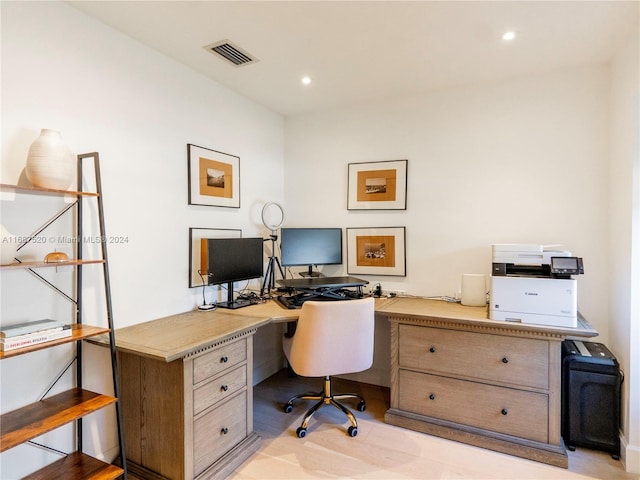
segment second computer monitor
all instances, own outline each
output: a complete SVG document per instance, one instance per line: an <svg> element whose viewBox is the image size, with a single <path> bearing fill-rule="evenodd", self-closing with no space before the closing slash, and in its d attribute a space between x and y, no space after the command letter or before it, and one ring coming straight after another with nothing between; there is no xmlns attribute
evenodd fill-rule
<svg viewBox="0 0 640 480"><path fill-rule="evenodd" d="M207 248L203 253L206 258L208 284L213 285L226 285L227 291L227 302L218 302L217 307L234 309L250 305L250 301L234 298L233 283L239 281L260 278L263 274L263 238L211 238L206 240Z"/></svg>
<svg viewBox="0 0 640 480"><path fill-rule="evenodd" d="M342 264L342 228L281 228L281 262L283 266L308 266L308 271L301 272L301 276L318 276L318 273L313 272L313 266Z"/></svg>

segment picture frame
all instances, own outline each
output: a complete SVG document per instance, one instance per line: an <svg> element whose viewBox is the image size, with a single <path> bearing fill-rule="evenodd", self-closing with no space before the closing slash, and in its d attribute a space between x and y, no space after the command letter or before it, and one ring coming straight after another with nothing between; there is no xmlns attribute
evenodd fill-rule
<svg viewBox="0 0 640 480"><path fill-rule="evenodd" d="M206 284L204 277L199 274L206 257L206 252L203 252L202 241L211 238L242 238L242 231L239 229L227 229L205 228L189 227L189 288L200 287Z"/></svg>
<svg viewBox="0 0 640 480"><path fill-rule="evenodd" d="M236 156L187 143L188 157L188 204L193 205L202 205L235 208L240 208L240 158Z"/></svg>
<svg viewBox="0 0 640 480"><path fill-rule="evenodd" d="M406 227L380 227L378 228L347 228L347 273L357 275L406 276Z"/></svg>
<svg viewBox="0 0 640 480"><path fill-rule="evenodd" d="M348 175L347 210L407 210L407 176L408 160L381 161L364 163L348 163Z"/></svg>

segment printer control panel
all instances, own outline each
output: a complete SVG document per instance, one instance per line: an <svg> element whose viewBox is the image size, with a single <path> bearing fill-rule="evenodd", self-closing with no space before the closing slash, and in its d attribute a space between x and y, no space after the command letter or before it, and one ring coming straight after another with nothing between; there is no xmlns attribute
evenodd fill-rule
<svg viewBox="0 0 640 480"><path fill-rule="evenodd" d="M551 257L550 272L552 276L561 278L564 277L569 277L572 275L584 274L583 260L579 257Z"/></svg>

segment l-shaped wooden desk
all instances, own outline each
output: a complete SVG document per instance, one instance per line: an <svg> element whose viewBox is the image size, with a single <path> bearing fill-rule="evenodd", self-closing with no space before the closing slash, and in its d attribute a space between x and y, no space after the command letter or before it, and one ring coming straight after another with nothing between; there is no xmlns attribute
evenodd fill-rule
<svg viewBox="0 0 640 480"><path fill-rule="evenodd" d="M576 329L504 322L488 320L486 307L468 307L442 301L411 298L377 299L376 312L391 322L391 389L390 408L384 416L387 423L567 468L567 456L561 436L561 341L568 337L592 338L598 334L583 320ZM253 335L258 328L269 323L296 321L299 310L286 310L273 301L236 310L191 311L116 330L127 463L130 471L141 478L206 479L226 476L259 448L259 437L253 430L252 365Z"/></svg>

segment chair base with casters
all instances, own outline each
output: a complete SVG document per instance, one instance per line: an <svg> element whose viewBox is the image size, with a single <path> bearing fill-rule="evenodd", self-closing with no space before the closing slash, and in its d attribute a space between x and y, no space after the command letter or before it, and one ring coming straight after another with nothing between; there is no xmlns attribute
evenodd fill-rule
<svg viewBox="0 0 640 480"><path fill-rule="evenodd" d="M307 411L303 418L301 425L296 431L297 437L302 438L306 436L308 423L317 410L326 405L331 405L342 411L348 418L351 424L346 432L353 438L358 434L356 418L351 411L338 401L349 398L356 398L360 400L357 406L357 410L363 412L366 408L366 404L364 398L357 394L351 393L333 395L331 388L331 376L325 376L324 381L324 387L322 392L315 394L314 393L297 395L290 398L283 408L284 413L291 413L293 409L293 402L296 400L316 400L317 402L314 406Z"/></svg>

